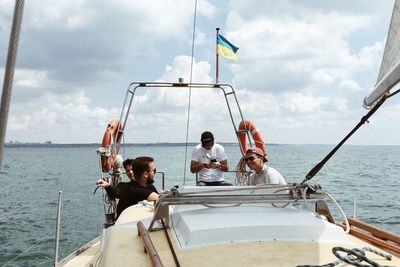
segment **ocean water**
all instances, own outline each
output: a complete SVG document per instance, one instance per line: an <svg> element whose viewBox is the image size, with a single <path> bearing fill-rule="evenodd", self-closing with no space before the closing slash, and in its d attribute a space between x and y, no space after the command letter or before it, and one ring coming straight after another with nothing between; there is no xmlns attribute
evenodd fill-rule
<svg viewBox="0 0 400 267"><path fill-rule="evenodd" d="M100 176L98 157L95 152L96 147L81 147L35 148L6 148L0 175L1 186L0 201L0 266L51 266L54 258L54 244L58 191L62 191L62 204L60 250L60 260L81 246L98 236L104 219L104 209L101 189L94 196L95 182ZM398 191L400 184L400 146L343 146L311 181L321 184L322 188L335 197L348 216L353 215L353 196L357 198L357 217L378 227L400 234L400 195ZM288 182L301 182L310 169L326 155L333 146L325 145L269 145L268 150L270 165L279 170ZM185 145L160 145L142 146L138 145L121 149L121 153L128 157L135 157L143 155L155 157L157 170L165 173L166 190L175 185L194 185L194 177L184 165ZM225 144L225 148L229 158L230 168L234 168L240 157L240 153L237 145ZM157 187L161 185L160 174L156 178ZM192 149L188 148L188 159ZM226 179L233 181L233 176Z"/></svg>

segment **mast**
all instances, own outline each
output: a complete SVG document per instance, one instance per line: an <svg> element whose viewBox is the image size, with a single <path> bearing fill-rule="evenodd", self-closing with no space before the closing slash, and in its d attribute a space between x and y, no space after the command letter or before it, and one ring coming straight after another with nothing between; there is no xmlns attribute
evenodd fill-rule
<svg viewBox="0 0 400 267"><path fill-rule="evenodd" d="M8 52L3 85L3 90L0 109L0 170L3 154L3 147L5 139L6 130L9 108L12 91L12 88L14 73L17 51L22 19L24 3L24 0L16 0L12 25L11 30Z"/></svg>
<svg viewBox="0 0 400 267"><path fill-rule="evenodd" d="M217 42L220 28L216 28L216 81L215 81L218 85L219 79L219 60L218 49Z"/></svg>

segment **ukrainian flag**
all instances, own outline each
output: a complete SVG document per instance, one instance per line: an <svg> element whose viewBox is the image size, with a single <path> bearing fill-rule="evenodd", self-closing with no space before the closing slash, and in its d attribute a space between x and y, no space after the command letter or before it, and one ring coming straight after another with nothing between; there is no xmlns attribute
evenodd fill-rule
<svg viewBox="0 0 400 267"><path fill-rule="evenodd" d="M233 60L236 60L237 58L236 53L239 48L230 43L228 40L221 35L218 34L217 39L217 54Z"/></svg>

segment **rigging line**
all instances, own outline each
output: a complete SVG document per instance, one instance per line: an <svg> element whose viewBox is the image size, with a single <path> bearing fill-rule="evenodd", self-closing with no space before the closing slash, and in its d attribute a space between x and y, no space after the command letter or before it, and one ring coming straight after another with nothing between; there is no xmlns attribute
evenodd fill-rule
<svg viewBox="0 0 400 267"><path fill-rule="evenodd" d="M37 203L31 203L29 204L28 204L24 206L20 207L10 211L5 214L4 213L1 217L0 215L0 220L1 220L8 217L13 215L15 213L20 210L28 207L33 205L37 205ZM49 203L43 203L46 204L53 204L55 203L51 203L47 202Z"/></svg>
<svg viewBox="0 0 400 267"><path fill-rule="evenodd" d="M22 21L24 5L24 0L16 0L15 5L13 19L11 29L8 51L5 70L4 74L3 89L1 97L0 114L0 170L2 165L3 149L5 138L9 109L11 99L13 83L17 52Z"/></svg>
<svg viewBox="0 0 400 267"><path fill-rule="evenodd" d="M385 101L388 98L385 94L377 103L367 114L363 116L358 124L341 140L339 144L335 146L335 148L331 150L328 155L310 170L304 179L301 183L302 184L303 184L312 179L321 169L324 165L336 152L360 127L366 122L368 122L368 120L380 107Z"/></svg>
<svg viewBox="0 0 400 267"><path fill-rule="evenodd" d="M389 98L395 95L400 92L400 89L397 90L391 93L386 97Z"/></svg>
<svg viewBox="0 0 400 267"><path fill-rule="evenodd" d="M184 160L184 178L183 185L185 185L186 179L186 174L187 156L188 146L189 126L190 118L191 98L192 86L193 66L194 51L195 35L196 24L197 6L197 0L195 0L194 13L193 29L192 40L191 58L190 77L189 89L188 102L187 118L186 131L185 149Z"/></svg>
<svg viewBox="0 0 400 267"><path fill-rule="evenodd" d="M33 248L39 243L50 236L50 234L47 235L41 238L36 240L34 244L26 249L15 257L10 261L3 265L2 266L2 267L6 266L11 263L13 262L28 251Z"/></svg>

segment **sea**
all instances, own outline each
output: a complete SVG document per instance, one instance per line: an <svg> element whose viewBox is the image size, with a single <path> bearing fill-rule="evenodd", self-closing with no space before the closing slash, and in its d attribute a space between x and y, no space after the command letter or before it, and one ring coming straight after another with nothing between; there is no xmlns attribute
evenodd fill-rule
<svg viewBox="0 0 400 267"><path fill-rule="evenodd" d="M98 189L94 195L96 181L102 176L99 166L99 158L96 152L97 147L92 145L78 145L72 146L38 147L9 147L5 148L0 177L0 266L52 266L54 261L57 206L58 195L61 191L61 222L59 252L60 260L88 242L99 236L104 219L103 191ZM334 197L348 216L352 217L355 211L356 217L371 224L395 233L400 234L400 146L361 146L345 145L333 156L310 182L321 185L322 189ZM134 158L138 156L149 156L154 157L157 171L165 173L164 182L166 191L174 186L195 185L195 177L189 170L191 147L184 144L138 144L122 147L120 151L124 158ZM330 145L281 145L276 144L267 146L269 164L280 172L289 183L302 181L311 168L325 157L334 146ZM230 169L234 169L241 156L237 144L223 144L229 159ZM339 213L332 203L331 208L336 220L342 220ZM156 186L160 188L162 184L161 173L156 176ZM227 175L226 179L234 184L234 175ZM185 165L185 154L187 158Z"/></svg>

